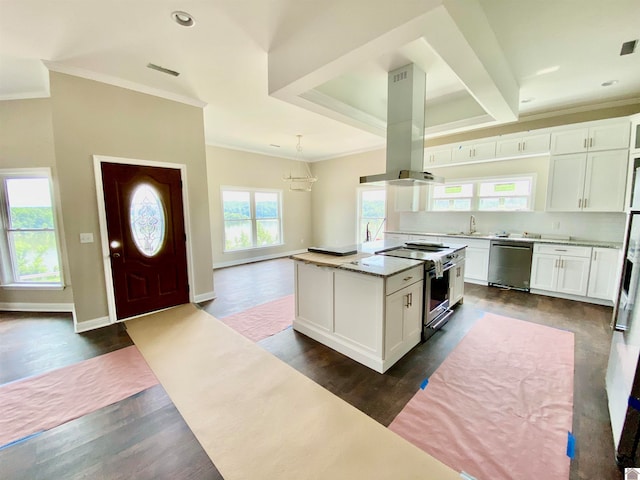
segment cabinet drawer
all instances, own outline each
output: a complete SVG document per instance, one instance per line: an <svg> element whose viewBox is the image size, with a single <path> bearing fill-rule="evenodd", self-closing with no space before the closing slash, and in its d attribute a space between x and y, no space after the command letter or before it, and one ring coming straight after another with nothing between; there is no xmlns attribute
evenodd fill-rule
<svg viewBox="0 0 640 480"><path fill-rule="evenodd" d="M490 245L490 240L474 238L457 237L453 236L446 237L440 237L440 242L445 245L454 246L464 246L483 249L489 249Z"/></svg>
<svg viewBox="0 0 640 480"><path fill-rule="evenodd" d="M534 243L534 253L558 255L564 256L587 257L591 256L592 247L574 246L555 244L548 244Z"/></svg>
<svg viewBox="0 0 640 480"><path fill-rule="evenodd" d="M389 295L407 286L419 281L423 280L424 271L424 267L420 265L391 276L386 279L386 295Z"/></svg>

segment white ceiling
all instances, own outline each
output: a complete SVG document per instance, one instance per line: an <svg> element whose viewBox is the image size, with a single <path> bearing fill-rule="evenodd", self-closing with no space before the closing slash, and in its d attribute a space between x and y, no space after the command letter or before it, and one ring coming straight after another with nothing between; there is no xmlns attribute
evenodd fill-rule
<svg viewBox="0 0 640 480"><path fill-rule="evenodd" d="M640 46L635 54L620 56L621 43L640 38L640 7L637 0L540 0L527 2L516 0L139 0L0 0L0 99L28 98L48 95L47 71L40 59L52 69L205 103L205 130L207 143L280 156L295 158L296 134L302 134L303 158L312 161L385 146L387 72L412 61L427 71L426 135L437 135L513 121L528 115L544 114L593 105L602 106L640 101ZM192 28L179 27L169 16L175 10L188 11L197 22ZM176 78L145 68L150 62L182 73ZM619 80L614 86L601 87L606 80Z"/></svg>

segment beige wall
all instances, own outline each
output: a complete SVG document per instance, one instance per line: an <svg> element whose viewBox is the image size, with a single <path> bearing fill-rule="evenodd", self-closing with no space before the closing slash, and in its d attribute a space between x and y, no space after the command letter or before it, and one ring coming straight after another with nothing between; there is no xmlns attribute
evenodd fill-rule
<svg viewBox="0 0 640 480"><path fill-rule="evenodd" d="M51 108L51 100L47 98L37 99L0 101L0 169L7 168L23 168L46 167L51 169L54 186L54 195L59 205L58 178L55 159L55 152ZM44 290L0 288L0 304L55 304L60 308L60 304L69 305L73 302L73 294L71 289L68 285L64 290ZM68 264L66 260L63 230L59 228L60 239L63 256L62 263L63 271L68 273ZM62 227L61 212L57 208L58 225ZM69 283L68 277L65 282Z"/></svg>
<svg viewBox="0 0 640 480"><path fill-rule="evenodd" d="M302 164L297 161L211 146L207 146L207 167L209 188L213 254L214 266L224 266L262 258L279 256L306 248L311 245L311 193L289 191L286 183L282 181L282 175L302 173ZM223 251L224 241L220 186L231 186L283 190L283 245L227 253ZM321 181L312 187L314 191Z"/></svg>
<svg viewBox="0 0 640 480"><path fill-rule="evenodd" d="M117 87L59 73L50 72L53 130L61 199L71 278L74 289L75 308L78 322L100 319L108 315L93 166L93 155L100 155L185 164L187 173L195 279L192 289L197 296L212 292L213 286L205 147L202 109ZM95 243L80 244L78 235L82 232L94 233Z"/></svg>
<svg viewBox="0 0 640 480"><path fill-rule="evenodd" d="M385 150L374 151L320 162L312 163L312 171L318 178L317 184L313 189L312 195L313 243L317 245L330 246L339 246L355 244L357 235L357 190L360 176L383 173L385 168Z"/></svg>

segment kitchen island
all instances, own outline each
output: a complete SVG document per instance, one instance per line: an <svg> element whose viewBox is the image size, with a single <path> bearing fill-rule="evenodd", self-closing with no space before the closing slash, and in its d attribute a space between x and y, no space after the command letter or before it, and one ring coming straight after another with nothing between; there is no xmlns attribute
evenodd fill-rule
<svg viewBox="0 0 640 480"><path fill-rule="evenodd" d="M316 253L304 253L291 256L295 265L295 318L293 324L294 329L367 366L382 374L420 342L422 327L424 261L376 255L364 250L356 254L342 257Z"/></svg>

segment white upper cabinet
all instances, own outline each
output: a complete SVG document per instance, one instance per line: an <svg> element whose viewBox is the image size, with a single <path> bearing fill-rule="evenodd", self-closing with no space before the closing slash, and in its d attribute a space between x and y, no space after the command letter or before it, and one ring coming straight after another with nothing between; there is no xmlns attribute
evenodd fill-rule
<svg viewBox="0 0 640 480"><path fill-rule="evenodd" d="M618 212L624 210L624 204L628 156L626 150L613 150L594 153L553 156L550 163L547 202L547 211L573 211Z"/></svg>
<svg viewBox="0 0 640 480"><path fill-rule="evenodd" d="M452 155L452 149L450 145L444 147L440 146L426 148L424 152L424 169L427 170L432 166L441 165L445 165L451 163Z"/></svg>
<svg viewBox="0 0 640 480"><path fill-rule="evenodd" d="M496 152L496 143L494 140L488 141L479 141L463 143L454 146L452 152L452 163L475 161L495 158Z"/></svg>
<svg viewBox="0 0 640 480"><path fill-rule="evenodd" d="M555 155L571 153L620 149L624 149L629 148L630 132L630 124L628 120L621 122L609 122L588 126L584 126L572 129L564 129L552 133L551 138L551 153Z"/></svg>
<svg viewBox="0 0 640 480"><path fill-rule="evenodd" d="M496 158L505 157L525 156L530 155L549 153L551 133L542 133L544 134L516 135L502 136L496 143Z"/></svg>

